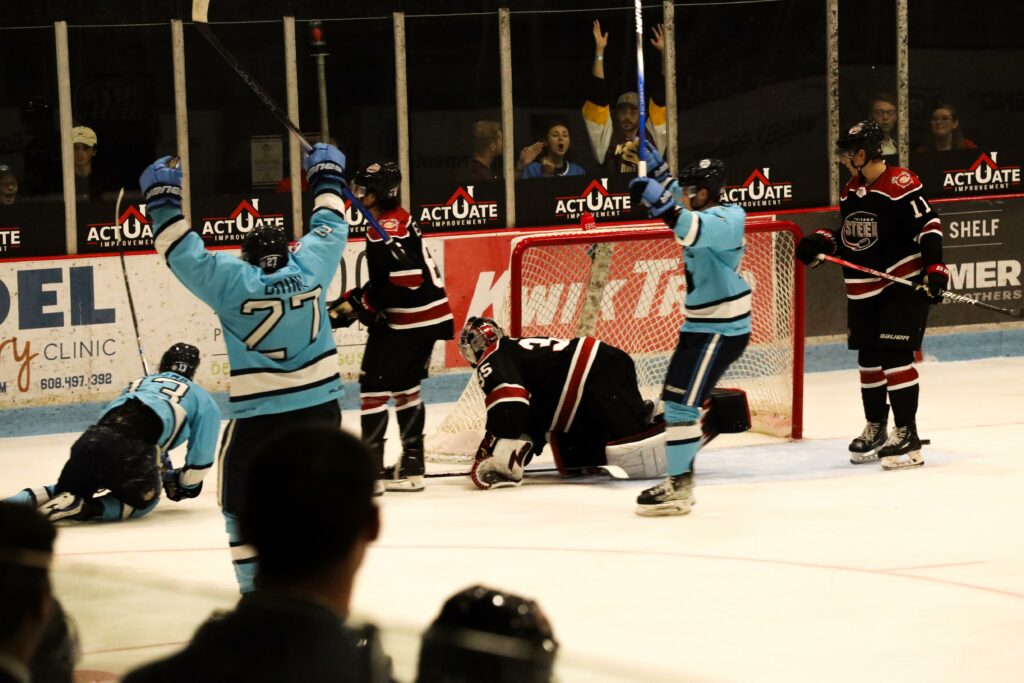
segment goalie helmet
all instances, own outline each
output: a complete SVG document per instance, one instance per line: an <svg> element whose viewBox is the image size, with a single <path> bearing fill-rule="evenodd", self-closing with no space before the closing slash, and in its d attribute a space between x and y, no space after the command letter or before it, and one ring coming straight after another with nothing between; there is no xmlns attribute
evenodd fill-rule
<svg viewBox="0 0 1024 683"><path fill-rule="evenodd" d="M200 362L200 353L197 347L179 341L167 349L161 358L159 365L159 372L173 372L192 380Z"/></svg>
<svg viewBox="0 0 1024 683"><path fill-rule="evenodd" d="M398 198L401 179L401 173L398 165L393 162L375 163L368 165L358 171L352 182L353 193L360 198L369 193L375 194L379 200L389 198Z"/></svg>
<svg viewBox="0 0 1024 683"><path fill-rule="evenodd" d="M549 621L535 601L478 585L463 590L449 598L442 607L441 612L423 636L418 668L418 681L423 683L438 681L515 681L519 683L546 683L552 680L554 663L558 648Z"/></svg>
<svg viewBox="0 0 1024 683"><path fill-rule="evenodd" d="M724 184L726 167L722 160L711 158L705 158L688 165L681 170L678 177L679 184L683 187L696 187L706 189L712 199L717 199L721 188Z"/></svg>
<svg viewBox="0 0 1024 683"><path fill-rule="evenodd" d="M459 337L459 349L462 356L472 367L476 367L481 356L502 337L506 336L505 333L495 320L485 317L469 317Z"/></svg>
<svg viewBox="0 0 1024 683"><path fill-rule="evenodd" d="M262 269L266 273L271 273L285 266L288 262L289 248L289 241L284 229L271 225L260 225L253 229L244 239L241 246L241 253L243 260Z"/></svg>
<svg viewBox="0 0 1024 683"><path fill-rule="evenodd" d="M885 136L879 125L871 120L864 120L857 123L839 137L836 144L838 150L854 154L860 149L864 149L868 160L882 157L882 141Z"/></svg>

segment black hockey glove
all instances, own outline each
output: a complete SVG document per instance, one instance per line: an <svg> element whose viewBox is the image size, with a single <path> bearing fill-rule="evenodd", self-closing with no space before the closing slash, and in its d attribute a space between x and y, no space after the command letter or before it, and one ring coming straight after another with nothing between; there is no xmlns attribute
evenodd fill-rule
<svg viewBox="0 0 1024 683"><path fill-rule="evenodd" d="M185 486L181 484L181 469L175 469L166 472L163 476L163 486L166 497L170 500L177 502L186 499L197 497L201 493L203 482L201 481L196 485L189 487Z"/></svg>
<svg viewBox="0 0 1024 683"><path fill-rule="evenodd" d="M949 271L945 264L938 263L930 266L926 269L923 283L917 286L917 290L923 294L931 303L936 304L941 303L942 299L942 292L946 290L949 278Z"/></svg>
<svg viewBox="0 0 1024 683"><path fill-rule="evenodd" d="M332 328L349 327L357 320L367 327L386 323L386 315L372 304L365 290L361 288L354 288L346 292L337 300L328 304L329 315Z"/></svg>
<svg viewBox="0 0 1024 683"><path fill-rule="evenodd" d="M796 258L806 265L815 265L819 262L818 254L834 255L837 246L833 234L829 231L823 230L819 230L802 238L797 245L795 252Z"/></svg>

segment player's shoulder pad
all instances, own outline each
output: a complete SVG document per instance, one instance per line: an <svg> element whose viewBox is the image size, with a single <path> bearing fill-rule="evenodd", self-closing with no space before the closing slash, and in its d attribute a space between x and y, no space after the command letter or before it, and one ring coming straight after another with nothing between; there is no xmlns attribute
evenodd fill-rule
<svg viewBox="0 0 1024 683"><path fill-rule="evenodd" d="M899 199L910 193L920 189L922 185L917 175L912 171L898 167L888 167L886 171L871 187L871 191L883 194L895 200Z"/></svg>

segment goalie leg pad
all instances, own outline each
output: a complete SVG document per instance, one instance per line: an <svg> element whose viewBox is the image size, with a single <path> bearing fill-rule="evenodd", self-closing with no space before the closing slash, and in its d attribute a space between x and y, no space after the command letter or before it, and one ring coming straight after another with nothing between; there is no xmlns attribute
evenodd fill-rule
<svg viewBox="0 0 1024 683"><path fill-rule="evenodd" d="M751 420L746 393L741 389L715 388L704 404L705 412L702 422L703 432L709 436L708 440L719 434L747 432L751 427Z"/></svg>
<svg viewBox="0 0 1024 683"><path fill-rule="evenodd" d="M636 435L608 443L605 448L607 465L619 467L624 470L630 479L648 479L664 477L667 473L666 429L664 422L659 422L646 431Z"/></svg>
<svg viewBox="0 0 1024 683"><path fill-rule="evenodd" d="M532 452L533 443L528 439L510 439L498 438L488 433L480 444L470 475L474 485L483 490L521 485L524 467Z"/></svg>

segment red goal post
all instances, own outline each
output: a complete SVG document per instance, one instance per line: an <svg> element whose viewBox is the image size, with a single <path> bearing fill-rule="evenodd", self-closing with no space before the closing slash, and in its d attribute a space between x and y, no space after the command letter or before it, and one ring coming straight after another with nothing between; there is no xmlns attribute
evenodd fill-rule
<svg viewBox="0 0 1024 683"><path fill-rule="evenodd" d="M590 231L570 230L529 234L514 239L511 252L509 290L503 306L493 314L512 336L539 336L561 338L589 335L625 350L635 361L643 397L657 400L684 315L686 282L681 247L660 221L618 224ZM752 287L752 331L749 346L721 380L720 385L745 389L749 399L754 430L799 439L802 434L804 322L804 271L795 258L795 247L802 233L791 221L757 222L747 219L746 249L740 270ZM427 443L428 458L435 460L461 459L478 443L486 420L482 394L473 378L456 407Z"/></svg>

